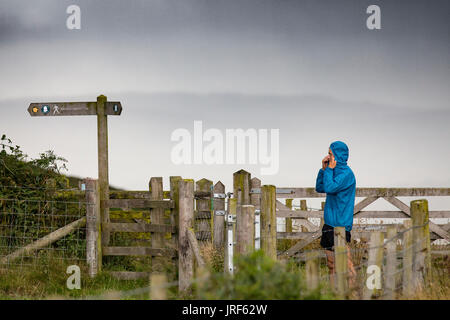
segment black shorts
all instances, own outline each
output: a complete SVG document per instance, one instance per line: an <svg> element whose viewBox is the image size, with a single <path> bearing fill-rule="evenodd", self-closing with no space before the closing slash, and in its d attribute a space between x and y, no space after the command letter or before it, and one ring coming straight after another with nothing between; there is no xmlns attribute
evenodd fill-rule
<svg viewBox="0 0 450 320"><path fill-rule="evenodd" d="M322 234L320 242L321 247L325 248L324 249L333 251L334 241L334 228L326 224L324 224L322 230ZM348 231L346 231L346 239L347 243L350 242L351 238L351 233Z"/></svg>

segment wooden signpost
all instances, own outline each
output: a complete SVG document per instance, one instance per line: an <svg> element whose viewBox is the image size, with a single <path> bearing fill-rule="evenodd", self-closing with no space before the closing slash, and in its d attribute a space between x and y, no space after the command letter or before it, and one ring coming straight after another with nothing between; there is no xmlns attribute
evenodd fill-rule
<svg viewBox="0 0 450 320"><path fill-rule="evenodd" d="M122 111L122 107L120 102L113 102L107 101L107 96L99 95L96 102L61 102L39 103L31 103L28 108L29 114L34 117L61 116L72 116L97 115L98 147L98 174L100 201L100 208L102 227L102 246L108 246L109 242L110 234L109 230L103 229L109 222L109 209L106 204L109 199L108 155L108 142L107 115L120 115Z"/></svg>

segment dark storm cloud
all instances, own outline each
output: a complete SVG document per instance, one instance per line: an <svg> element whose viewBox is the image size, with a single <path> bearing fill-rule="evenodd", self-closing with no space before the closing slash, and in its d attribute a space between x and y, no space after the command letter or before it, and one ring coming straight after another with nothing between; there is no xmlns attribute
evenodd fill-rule
<svg viewBox="0 0 450 320"><path fill-rule="evenodd" d="M367 36L369 31L365 28L366 8L371 4L380 5L382 12L382 26L387 32L379 32L379 37L397 40L401 37L411 40L436 41L448 44L449 28L448 19L450 2L445 0L425 1L417 1L405 0L399 1L351 0L337 1L333 0L281 1L254 0L250 1L208 0L175 1L171 0L157 1L84 0L61 1L41 0L33 1L33 5L28 1L7 0L2 2L1 18L2 34L8 34L11 39L18 38L39 36L51 38L68 36L64 27L67 15L65 10L71 3L81 6L83 27L78 34L88 37L97 37L101 36L114 38L123 35L134 37L147 37L189 33L203 34L216 33L232 34L236 36L255 35L278 38L282 41L298 41L318 36L317 41L338 37L350 38Z"/></svg>

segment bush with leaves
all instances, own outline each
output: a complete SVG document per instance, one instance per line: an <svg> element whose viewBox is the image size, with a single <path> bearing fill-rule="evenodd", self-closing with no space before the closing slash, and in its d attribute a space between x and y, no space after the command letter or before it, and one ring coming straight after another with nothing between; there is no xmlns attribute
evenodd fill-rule
<svg viewBox="0 0 450 320"><path fill-rule="evenodd" d="M261 250L258 250L249 255L235 258L235 273L231 275L227 273L220 272L212 273L207 281L196 288L198 298L203 299L237 299L249 300L270 299L274 300L283 299L329 299L334 298L332 294L327 292L321 293L321 289L310 291L306 289L306 285L304 279L301 275L298 265L290 262L283 263L278 261L274 261L263 254Z"/></svg>

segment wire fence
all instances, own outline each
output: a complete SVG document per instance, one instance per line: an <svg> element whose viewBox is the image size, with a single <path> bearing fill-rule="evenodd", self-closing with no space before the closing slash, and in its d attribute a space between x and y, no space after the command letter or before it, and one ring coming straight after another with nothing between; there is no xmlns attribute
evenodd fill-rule
<svg viewBox="0 0 450 320"><path fill-rule="evenodd" d="M76 263L86 260L86 229L83 224L68 234L54 241L46 241L38 250L26 249L33 246L39 240L42 244L42 239L64 227L86 216L86 202L76 198L70 199L66 196L60 197L55 193L68 189L51 189L50 193L34 193L29 191L39 189L13 186L7 188L15 189L20 188L28 192L28 197L24 198L22 194L13 194L9 192L7 197L1 195L7 194L3 192L7 187L0 185L0 269L6 269L28 267L47 267L56 262L71 262ZM47 187L38 190L50 191Z"/></svg>

